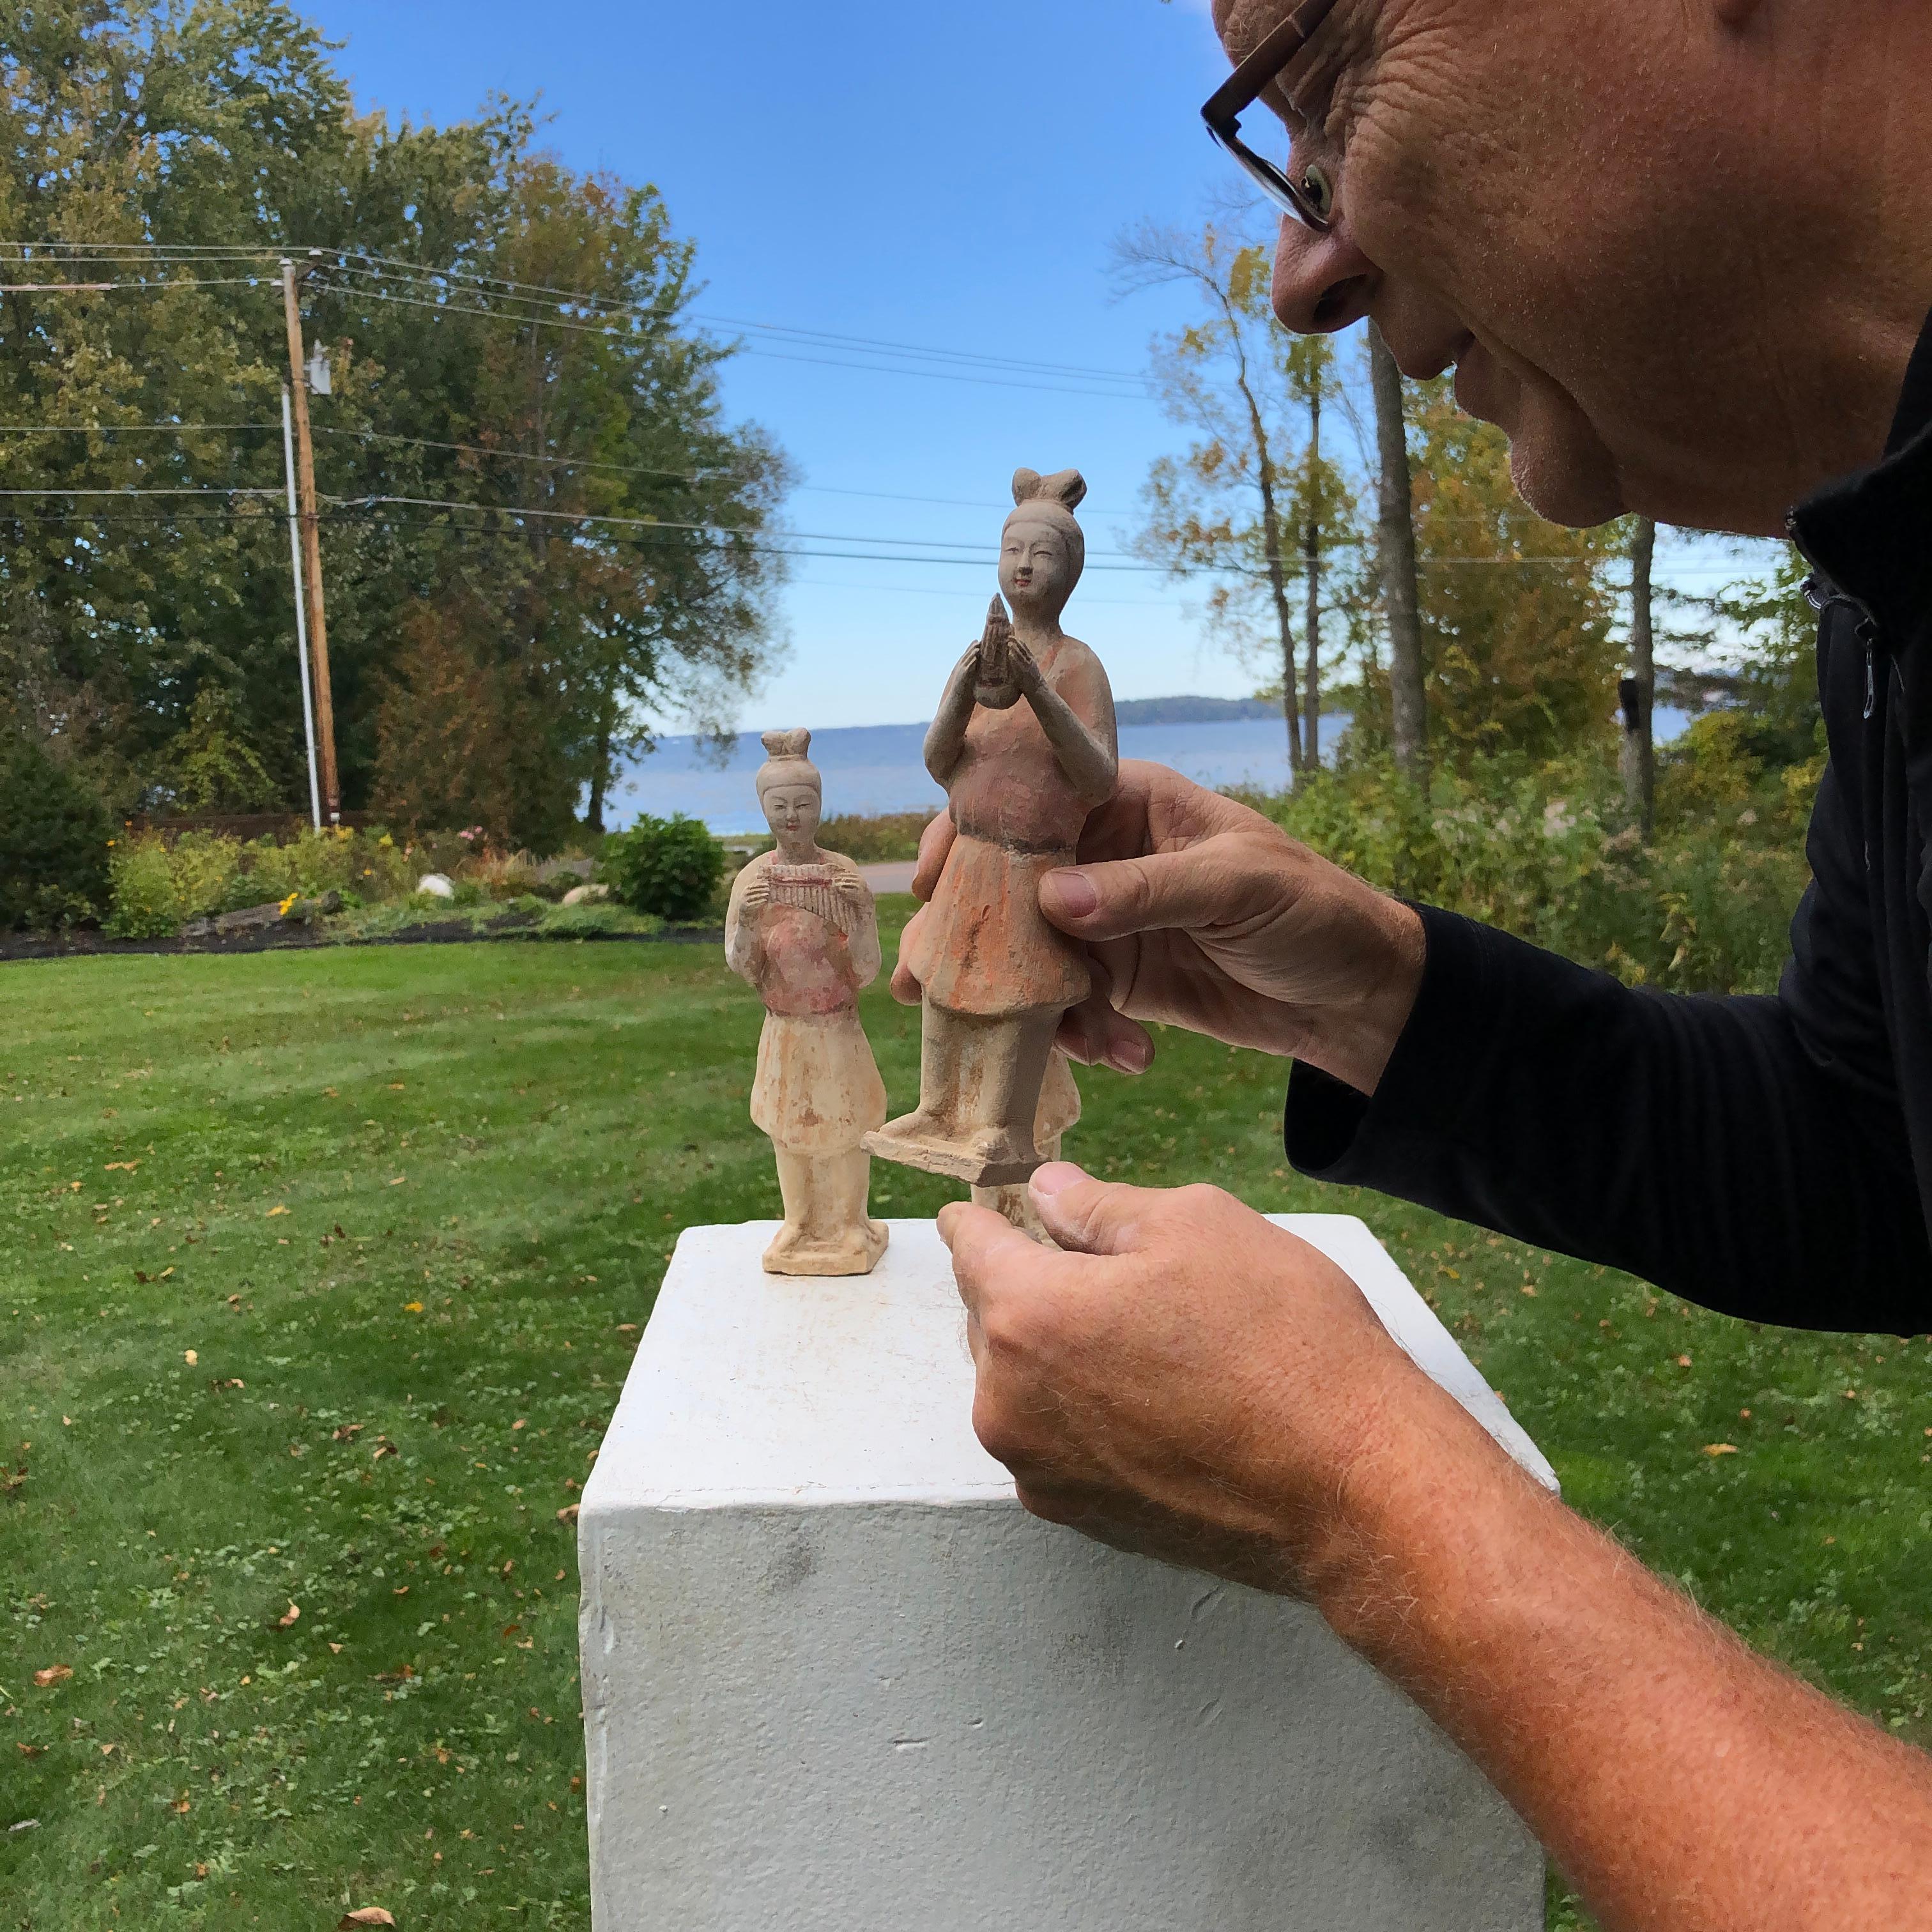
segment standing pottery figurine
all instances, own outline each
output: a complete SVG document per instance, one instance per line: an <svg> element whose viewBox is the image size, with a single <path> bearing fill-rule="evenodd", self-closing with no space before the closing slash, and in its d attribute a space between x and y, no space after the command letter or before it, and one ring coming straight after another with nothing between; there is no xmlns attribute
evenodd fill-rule
<svg viewBox="0 0 1932 1932"><path fill-rule="evenodd" d="M1088 814L1113 794L1118 764L1115 720L1108 680L1095 653L1060 629L1060 618L1084 567L1084 536L1072 513L1086 493L1083 478L1071 470L1047 478L1024 469L1013 479L1016 506L1003 536L999 580L1013 616L996 596L984 634L956 667L925 742L926 764L946 792L956 835L933 896L904 958L923 989L922 1082L919 1108L867 1138L867 1147L881 1156L986 1188L1024 1183L1042 1162L1034 1139L1036 1114L1054 1036L1063 1012L1087 997L1090 976L1082 950L1046 921L1037 904L1038 883L1047 872L1072 863Z"/></svg>
<svg viewBox="0 0 1932 1932"><path fill-rule="evenodd" d="M820 776L806 757L810 734L802 730L764 734L767 760L756 778L758 795L777 848L747 863L734 883L724 928L727 963L758 992L766 1008L751 1103L752 1121L773 1141L785 1220L763 1258L765 1271L792 1276L836 1276L869 1274L888 1244L886 1226L867 1216L870 1160L861 1142L886 1117L885 1092L856 1010L856 994L880 970L880 950L873 896L853 860L815 844L822 806Z"/></svg>
<svg viewBox="0 0 1932 1932"><path fill-rule="evenodd" d="M1080 1120L1082 1101L1066 1055L1056 1046L1051 1052L1034 1122L1034 1144L1043 1164L1061 1159L1063 1136ZM1035 1208L1029 1188L1024 1184L1011 1184L995 1187L974 1186L970 1192L974 1204L990 1209L1043 1245L1056 1246Z"/></svg>

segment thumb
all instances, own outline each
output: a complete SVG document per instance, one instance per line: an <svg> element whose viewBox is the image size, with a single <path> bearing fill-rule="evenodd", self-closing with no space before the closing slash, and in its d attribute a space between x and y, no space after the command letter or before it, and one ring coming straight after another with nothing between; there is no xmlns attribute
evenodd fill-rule
<svg viewBox="0 0 1932 1932"><path fill-rule="evenodd" d="M1148 1190L1097 1180L1071 1162L1051 1162L1036 1171L1030 1184L1035 1205L1048 1231L1062 1250L1098 1255L1117 1255L1131 1252L1142 1245L1141 1209Z"/></svg>
<svg viewBox="0 0 1932 1932"><path fill-rule="evenodd" d="M1186 850L1057 869L1046 874L1038 887L1040 908L1052 923L1072 936L1092 940L1112 939L1159 929L1202 930L1225 922L1238 881L1226 860L1199 847Z"/></svg>

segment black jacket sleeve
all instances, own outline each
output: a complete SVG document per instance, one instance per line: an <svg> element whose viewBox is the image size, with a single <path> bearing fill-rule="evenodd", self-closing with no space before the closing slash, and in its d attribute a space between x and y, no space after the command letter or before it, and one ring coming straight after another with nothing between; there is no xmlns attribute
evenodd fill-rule
<svg viewBox="0 0 1932 1932"><path fill-rule="evenodd" d="M1914 1334L1932 1327L1932 1259L1898 1098L1885 1078L1882 1022L1875 987L1832 982L1820 959L1857 978L1858 934L1828 930L1838 916L1863 918L1857 885L1841 868L1835 799L1822 794L1814 822L1814 868L1822 868L1796 920L1794 962L1778 997L1684 997L1636 989L1456 916L1424 908L1428 957L1418 1004L1372 1100L1306 1066L1294 1070L1285 1127L1289 1160L1304 1174L1389 1193L1542 1246L1627 1270L1698 1304L1754 1320L1808 1328ZM1806 1015L1824 1026L1835 1015L1840 1037L1813 1037Z"/></svg>

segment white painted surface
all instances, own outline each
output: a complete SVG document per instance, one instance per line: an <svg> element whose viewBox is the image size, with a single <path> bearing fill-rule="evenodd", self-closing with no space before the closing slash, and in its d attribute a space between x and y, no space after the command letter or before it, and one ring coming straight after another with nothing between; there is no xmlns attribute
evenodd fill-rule
<svg viewBox="0 0 1932 1932"><path fill-rule="evenodd" d="M1307 1607L1114 1552L1027 1516L970 1431L971 1366L949 1260L930 1222L894 1221L888 1252L872 1276L824 1281L764 1275L758 1261L773 1224L690 1229L682 1238L590 1482L579 1516L593 1897L597 1932L1531 1932L1542 1924L1542 1861L1532 1839L1477 1773L1408 1701L1351 1654ZM1360 1222L1344 1216L1280 1217L1348 1269L1403 1346L1541 1480L1550 1467Z"/></svg>

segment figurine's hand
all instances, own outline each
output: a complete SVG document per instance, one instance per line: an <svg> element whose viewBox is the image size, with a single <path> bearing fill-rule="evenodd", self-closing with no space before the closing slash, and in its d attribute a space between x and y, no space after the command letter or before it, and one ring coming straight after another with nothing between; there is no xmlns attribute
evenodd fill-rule
<svg viewBox="0 0 1932 1932"><path fill-rule="evenodd" d="M1040 1246L990 1210L953 1203L940 1210L938 1228L951 1250L977 1376L973 1425L986 1450L1011 1470L1026 1508L1108 1543L1281 1592L1313 1594L1353 1498L1381 1475L1392 1417L1454 1432L1460 1412L1394 1343L1353 1282L1320 1252L1211 1186L1161 1191L1100 1183L1070 1164L1054 1163L1034 1175L1033 1202L1063 1252Z"/></svg>
<svg viewBox="0 0 1932 1932"><path fill-rule="evenodd" d="M1008 662L1014 680L1023 695L1030 702L1036 700L1046 688L1044 677L1032 652L1028 646L1016 638L1007 646Z"/></svg>
<svg viewBox="0 0 1932 1932"><path fill-rule="evenodd" d="M772 896L772 888L768 880L762 878L752 880L746 886L741 899L741 908L748 910L760 909L770 902Z"/></svg>
<svg viewBox="0 0 1932 1932"><path fill-rule="evenodd" d="M836 890L844 897L855 901L866 897L868 890L864 879L855 873L842 874L836 882Z"/></svg>
<svg viewBox="0 0 1932 1932"><path fill-rule="evenodd" d="M1154 1045L1142 1022L1178 1025L1225 1041L1307 1061L1365 1093L1372 1093L1412 1008L1421 980L1424 944L1418 915L1302 846L1258 813L1151 763L1124 761L1114 797L1090 814L1079 844L1079 866L1049 872L1040 883L1040 905L1051 922L1086 944L1094 969L1094 993L1066 1017L1059 1042L1074 1058L1137 1073L1151 1063Z"/></svg>

